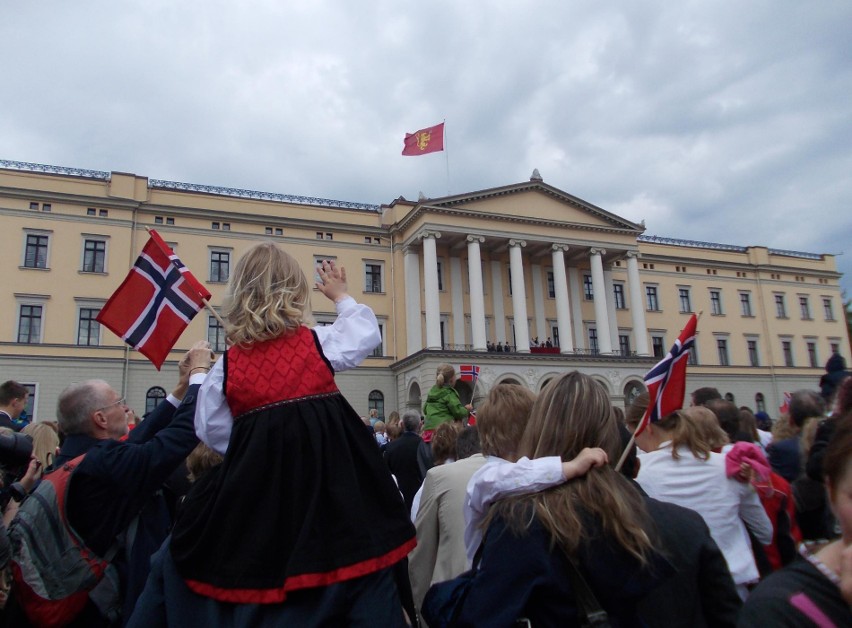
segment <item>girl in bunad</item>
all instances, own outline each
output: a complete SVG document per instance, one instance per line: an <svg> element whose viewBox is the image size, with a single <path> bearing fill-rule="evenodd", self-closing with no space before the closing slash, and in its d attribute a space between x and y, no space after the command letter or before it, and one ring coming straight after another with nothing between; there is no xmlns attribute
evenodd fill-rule
<svg viewBox="0 0 852 628"><path fill-rule="evenodd" d="M270 242L254 246L240 259L231 278L225 312L230 348L214 365L200 390L195 421L198 438L225 457L223 463L198 482L187 498L173 533L170 558L191 592L208 600L201 613L207 625L247 620L256 625L405 625L390 568L414 548L414 531L399 494L372 437L334 383L334 372L356 367L382 341L374 312L348 295L345 270L326 260L318 268L317 289L335 303L338 317L332 326L309 328L311 290L295 259ZM210 616L211 600L219 611L219 620Z"/></svg>

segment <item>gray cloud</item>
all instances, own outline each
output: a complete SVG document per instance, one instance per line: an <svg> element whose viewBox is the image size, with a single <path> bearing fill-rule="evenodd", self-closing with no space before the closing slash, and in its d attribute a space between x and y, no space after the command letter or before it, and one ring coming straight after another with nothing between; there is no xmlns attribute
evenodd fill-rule
<svg viewBox="0 0 852 628"><path fill-rule="evenodd" d="M646 220L649 234L831 253L844 253L851 234L852 164L852 67L848 37L852 5L840 0L816 3L738 2L627 3L559 2L313 2L296 4L256 0L241 2L47 2L0 7L0 33L7 57L2 72L5 97L0 103L0 158L97 169L130 171L157 178L378 203L398 197L473 190L525 180L537 166L547 182L632 220ZM447 155L401 158L403 134L447 119ZM847 288L852 288L852 252L837 258Z"/></svg>

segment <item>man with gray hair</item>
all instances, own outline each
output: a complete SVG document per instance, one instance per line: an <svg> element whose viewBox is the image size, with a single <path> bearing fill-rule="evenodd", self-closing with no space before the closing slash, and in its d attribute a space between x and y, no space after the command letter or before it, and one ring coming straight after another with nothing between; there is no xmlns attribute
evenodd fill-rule
<svg viewBox="0 0 852 628"><path fill-rule="evenodd" d="M72 626L111 626L122 616L126 620L130 615L147 579L151 556L165 540L171 526L171 518L160 490L167 478L198 444L193 423L197 392L209 369L212 357L209 343L201 341L195 344L179 363L180 378L176 389L128 435L128 408L123 397L104 380L91 380L70 385L59 396L57 412L59 428L67 436L53 466L71 465L73 469L67 488L65 510L68 523L92 553L111 561L107 574L90 593L84 609L72 622Z"/></svg>

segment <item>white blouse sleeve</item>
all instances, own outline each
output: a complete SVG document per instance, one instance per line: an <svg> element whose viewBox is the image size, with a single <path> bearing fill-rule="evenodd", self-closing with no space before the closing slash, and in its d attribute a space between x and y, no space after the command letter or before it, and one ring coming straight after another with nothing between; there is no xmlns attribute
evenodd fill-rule
<svg viewBox="0 0 852 628"><path fill-rule="evenodd" d="M200 440L218 453L224 455L227 449L233 423L233 418L225 398L223 388L224 378L223 357L220 357L211 369L199 390L195 415L195 426L196 434Z"/></svg>
<svg viewBox="0 0 852 628"><path fill-rule="evenodd" d="M494 457L489 457L488 462L477 470L468 482L463 512L465 519L465 543L468 560L472 560L482 538L480 527L485 518L492 503L504 497L538 492L565 482L562 470L562 459L558 456L549 456L535 459L524 457L513 463Z"/></svg>
<svg viewBox="0 0 852 628"><path fill-rule="evenodd" d="M357 303L351 296L336 303L337 317L332 325L314 327L325 357L329 360L336 373L357 367L382 341L377 320L374 313L368 306Z"/></svg>

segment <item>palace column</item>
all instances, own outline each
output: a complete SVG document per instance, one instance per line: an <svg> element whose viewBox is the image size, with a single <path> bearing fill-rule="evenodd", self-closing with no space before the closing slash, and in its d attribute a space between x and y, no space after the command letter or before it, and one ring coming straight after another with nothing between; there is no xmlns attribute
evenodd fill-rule
<svg viewBox="0 0 852 628"><path fill-rule="evenodd" d="M450 257L450 273L453 319L453 342L457 345L466 345L465 332L465 325L463 295L462 281L461 260L457 257Z"/></svg>
<svg viewBox="0 0 852 628"><path fill-rule="evenodd" d="M439 232L425 231L421 235L423 246L424 273L426 328L426 349L441 349L440 324L440 305L438 283L438 273L436 240L442 236Z"/></svg>
<svg viewBox="0 0 852 628"><path fill-rule="evenodd" d="M593 248L590 251L590 261L592 277L594 306L598 341L598 351L602 354L611 354L613 349L610 332L610 327L607 306L606 290L602 262L602 255L606 253L605 249Z"/></svg>
<svg viewBox="0 0 852 628"><path fill-rule="evenodd" d="M575 339L575 348L579 350L585 350L587 347L587 341L583 321L582 308L583 300L578 269L573 266L567 269L569 288L569 301L571 308L571 315L574 329L576 334Z"/></svg>
<svg viewBox="0 0 852 628"><path fill-rule="evenodd" d="M559 331L560 352L564 354L573 352L574 348L573 344L570 305L564 255L569 246L560 244L552 244L552 260L554 276L554 284L557 314L557 327Z"/></svg>
<svg viewBox="0 0 852 628"><path fill-rule="evenodd" d="M550 335L546 323L543 291L542 268L540 264L531 264L531 275L532 279L534 315L536 327L536 334L540 341Z"/></svg>
<svg viewBox="0 0 852 628"><path fill-rule="evenodd" d="M526 246L526 242L522 240L510 239L509 244L513 311L515 326L515 351L529 353L530 345L527 315L525 283L522 255L522 248Z"/></svg>
<svg viewBox="0 0 852 628"><path fill-rule="evenodd" d="M475 235L467 235L469 287L472 341L474 351L486 351L486 340L484 297L480 245L484 241L484 237Z"/></svg>
<svg viewBox="0 0 852 628"><path fill-rule="evenodd" d="M642 287L639 274L638 263L638 252L630 251L627 254L628 288L630 295L631 312L635 347L638 355L646 356L650 354L649 347Z"/></svg>
<svg viewBox="0 0 852 628"><path fill-rule="evenodd" d="M418 252L409 246L403 249L403 254L405 282L406 328L407 332L406 339L406 353L410 355L422 349L421 291L420 280L420 264Z"/></svg>
<svg viewBox="0 0 852 628"><path fill-rule="evenodd" d="M617 317L617 313L615 301L614 289L613 273L611 267L603 271L606 294L607 311L610 328L610 338L614 351L620 351Z"/></svg>
<svg viewBox="0 0 852 628"><path fill-rule="evenodd" d="M493 312L495 327L494 333L497 342L506 344L506 324L504 306L504 299L502 283L502 271L503 263L499 260L491 260L492 296Z"/></svg>

